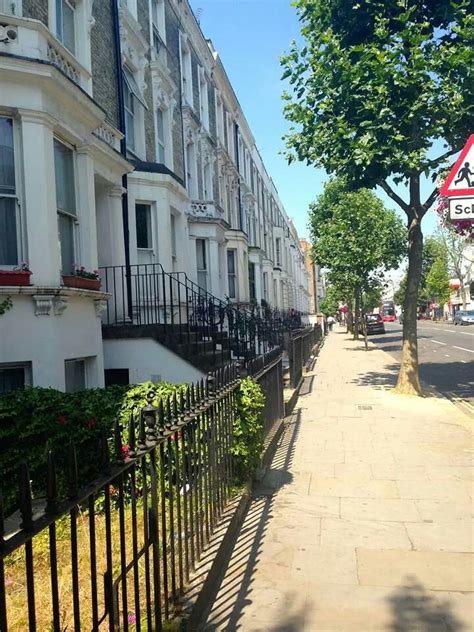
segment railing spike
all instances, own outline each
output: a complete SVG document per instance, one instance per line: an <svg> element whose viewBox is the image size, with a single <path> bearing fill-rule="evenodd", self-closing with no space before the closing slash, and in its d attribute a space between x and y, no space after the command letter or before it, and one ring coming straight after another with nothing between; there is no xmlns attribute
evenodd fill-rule
<svg viewBox="0 0 474 632"><path fill-rule="evenodd" d="M33 521L32 498L31 485L28 465L25 461L20 464L19 480L20 502L21 529L31 530Z"/></svg>
<svg viewBox="0 0 474 632"><path fill-rule="evenodd" d="M71 443L68 450L68 458L69 480L69 488L68 493L70 498L75 498L78 493L78 477L77 454L75 444Z"/></svg>
<svg viewBox="0 0 474 632"><path fill-rule="evenodd" d="M56 513L58 509L57 482L55 456L53 451L49 449L48 454L47 477L47 502L45 511L49 514Z"/></svg>
<svg viewBox="0 0 474 632"><path fill-rule="evenodd" d="M157 430L157 438L161 439L162 438L164 437L164 433L166 428L165 411L163 400L163 398L161 398L159 402L158 408L158 412L159 424Z"/></svg>
<svg viewBox="0 0 474 632"><path fill-rule="evenodd" d="M147 448L146 435L145 421L144 418L143 411L140 411L139 416L139 438L138 436L139 444L139 449L143 451Z"/></svg>
<svg viewBox="0 0 474 632"><path fill-rule="evenodd" d="M176 420L178 416L178 403L177 394L176 390L173 394L173 415L175 419Z"/></svg>
<svg viewBox="0 0 474 632"><path fill-rule="evenodd" d="M129 456L132 458L136 456L136 450L135 423L135 419L133 413L131 413L129 420L128 436Z"/></svg>
<svg viewBox="0 0 474 632"><path fill-rule="evenodd" d="M172 430L174 425L173 423L172 402L171 397L172 396L168 395L166 401L166 426L168 430L168 431Z"/></svg>
<svg viewBox="0 0 474 632"><path fill-rule="evenodd" d="M123 444L122 442L122 438L120 426L116 417L113 422L114 441L115 459L119 463L123 461L124 455L122 449Z"/></svg>

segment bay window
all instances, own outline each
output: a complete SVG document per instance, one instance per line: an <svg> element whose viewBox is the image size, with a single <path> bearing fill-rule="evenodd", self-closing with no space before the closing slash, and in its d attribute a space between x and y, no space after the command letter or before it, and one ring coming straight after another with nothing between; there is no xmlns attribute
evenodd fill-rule
<svg viewBox="0 0 474 632"><path fill-rule="evenodd" d="M75 255L76 251L76 226L78 222L76 207L75 176L74 171L74 155L72 149L55 139L54 142L54 157L56 192L56 202L58 218L58 234L61 263L61 272L64 274L70 274L74 269L76 259Z"/></svg>
<svg viewBox="0 0 474 632"><path fill-rule="evenodd" d="M147 108L145 101L138 86L135 74L127 67L123 65L123 85L125 118L125 131L127 148L133 152L140 154L144 146L143 132L144 128L144 108Z"/></svg>
<svg viewBox="0 0 474 632"><path fill-rule="evenodd" d="M17 266L19 257L18 248L19 239L18 234L19 223L18 218L18 204L15 169L14 140L13 121L8 118L0 117L0 265Z"/></svg>

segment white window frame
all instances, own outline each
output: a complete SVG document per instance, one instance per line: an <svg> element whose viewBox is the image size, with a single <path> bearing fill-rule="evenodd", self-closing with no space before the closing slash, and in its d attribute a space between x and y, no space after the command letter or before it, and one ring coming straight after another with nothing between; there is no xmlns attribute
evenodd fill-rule
<svg viewBox="0 0 474 632"><path fill-rule="evenodd" d="M23 228L22 199L21 195L22 189L22 179L21 181L22 166L20 154L21 143L20 142L20 131L18 123L12 116L0 115L0 118L10 120L12 125L13 147L13 165L14 171L15 189L14 193L0 193L0 198L11 199L15 200L15 220L16 240L17 259L15 263L10 264L0 263L0 267L7 269L12 269L18 265L20 261L27 259L24 255L26 250L23 238L24 232Z"/></svg>
<svg viewBox="0 0 474 632"><path fill-rule="evenodd" d="M227 275L228 297L232 300L238 300L238 288L237 265L237 251L234 249L227 249ZM232 255L234 267L234 272L230 272L229 265L229 255ZM230 281L232 277L234 285L234 296L231 295L231 285Z"/></svg>
<svg viewBox="0 0 474 632"><path fill-rule="evenodd" d="M177 236L176 232L177 218L176 214L172 210L170 213L170 249L172 262L175 263L177 260Z"/></svg>
<svg viewBox="0 0 474 632"><path fill-rule="evenodd" d="M27 386L32 385L32 369L31 362L14 362L10 363L0 363L0 372L3 371L19 369L23 369L24 375L24 387ZM5 391L5 393L11 392L13 391ZM2 392L0 390L0 395Z"/></svg>
<svg viewBox="0 0 474 632"><path fill-rule="evenodd" d="M198 86L199 96L200 118L201 122L206 130L209 131L209 110L208 81L204 70L200 65L198 68Z"/></svg>
<svg viewBox="0 0 474 632"><path fill-rule="evenodd" d="M54 20L53 22L55 30L55 36L70 53L76 57L78 57L78 26L77 28L78 15L76 3L66 0L52 0L54 15ZM64 25L62 12L63 10L63 4L66 4L73 13L73 25L74 45L73 49L69 48L64 41L63 30L64 32Z"/></svg>
<svg viewBox="0 0 474 632"><path fill-rule="evenodd" d="M133 147L130 143L130 134L127 134L127 150L136 157L141 159L145 157L145 143L144 120L144 110L148 109L146 103L138 85L137 76L137 71L127 64L124 64L122 68L122 77L124 92L126 88L131 97L133 106L133 111L125 105L126 113L132 114L133 122Z"/></svg>
<svg viewBox="0 0 474 632"><path fill-rule="evenodd" d="M202 171L203 191L203 201L211 201L214 199L213 188L213 174L212 163L209 161L203 161Z"/></svg>
<svg viewBox="0 0 474 632"><path fill-rule="evenodd" d="M168 112L160 106L156 110L155 116L156 128L156 159L158 163L167 164L167 132L167 116ZM158 121L159 113L161 113L162 137L160 137ZM160 157L160 151L163 154Z"/></svg>
<svg viewBox="0 0 474 632"><path fill-rule="evenodd" d="M181 77L182 95L185 102L192 108L194 108L193 99L192 63L191 52L186 36L181 32L179 41L180 45L180 57Z"/></svg>
<svg viewBox="0 0 474 632"><path fill-rule="evenodd" d="M186 186L190 200L196 200L198 197L197 166L197 154L195 142L191 142L186 145L185 165L186 167Z"/></svg>
<svg viewBox="0 0 474 632"><path fill-rule="evenodd" d="M59 216L66 217L72 221L72 235L73 257L73 262L78 266L81 260L80 253L80 227L78 203L79 198L78 193L78 182L77 157L75 149L71 144L65 141L60 137L54 135L54 141L66 147L72 154L72 160L74 184L75 215L66 209L59 209L57 203L57 191L56 194L56 213L59 221ZM58 236L59 258L62 267L62 260L61 245L59 239L59 223L58 224ZM73 271L69 270L63 270L61 266L61 274L69 275ZM53 154L53 166L54 164L54 152ZM56 187L56 178L55 180L55 189Z"/></svg>
<svg viewBox="0 0 474 632"><path fill-rule="evenodd" d="M275 248L276 266L281 267L282 267L282 254L281 243L281 239L280 237L276 237L275 242Z"/></svg>
<svg viewBox="0 0 474 632"><path fill-rule="evenodd" d="M153 31L157 33L162 43L166 46L166 26L165 5L164 0L151 0L151 23Z"/></svg>
<svg viewBox="0 0 474 632"><path fill-rule="evenodd" d="M137 252L143 252L154 253L154 245L153 222L153 203L147 202L135 201L135 222L136 240L136 244ZM139 246L138 243L137 218L137 206L143 206L148 208L147 228L147 232L149 236L150 243L147 247Z"/></svg>
<svg viewBox="0 0 474 632"><path fill-rule="evenodd" d="M209 276L208 253L208 239L197 238L196 241L196 259L197 281L198 285L205 291L209 291ZM204 253L203 261L205 268L199 268L198 246L198 242L203 243ZM205 279L204 288L200 283L200 278L201 280L204 274Z"/></svg>

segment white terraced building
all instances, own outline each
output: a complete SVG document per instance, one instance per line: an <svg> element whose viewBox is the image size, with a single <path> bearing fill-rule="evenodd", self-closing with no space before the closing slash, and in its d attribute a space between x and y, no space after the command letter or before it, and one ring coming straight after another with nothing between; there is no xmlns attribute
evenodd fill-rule
<svg viewBox="0 0 474 632"><path fill-rule="evenodd" d="M162 378L180 382L202 375L225 345L214 333L238 319L273 306L283 315L294 310L309 312L309 281L298 236L284 209L217 52L203 34L186 0L0 0L0 313L0 381L0 393L30 384L70 391L84 388ZM83 266L87 271L100 270L101 289L78 288L71 270ZM17 267L26 261L32 273L25 285L13 284L7 273ZM226 358L239 356L242 340L234 347L229 343ZM237 312L223 316L226 304L234 305Z"/></svg>

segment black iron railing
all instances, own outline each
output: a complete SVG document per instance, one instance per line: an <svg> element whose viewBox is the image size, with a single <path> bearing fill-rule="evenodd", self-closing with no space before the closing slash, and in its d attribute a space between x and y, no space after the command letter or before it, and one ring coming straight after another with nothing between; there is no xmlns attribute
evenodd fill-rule
<svg viewBox="0 0 474 632"><path fill-rule="evenodd" d="M105 267L100 269L103 289L111 295L103 321L105 326L122 327L133 325L153 326L158 333L176 340L178 344L194 345L198 337L211 342L214 355L221 355L221 360L236 359L247 365L249 360L266 353L281 344L283 332L302 327L302 315L294 309L283 312L268 306L250 305L244 306L220 300L195 283L183 272L169 273L164 271L161 264L141 264L141 265Z"/></svg>
<svg viewBox="0 0 474 632"><path fill-rule="evenodd" d="M230 497L233 476L231 450L234 401L239 382L235 365L229 365L199 383L189 386L178 395L161 401L157 408L151 403L142 410L139 419L131 418L127 429L116 424L112 444L104 432L97 454L90 455L102 462L100 479L79 490L74 445L69 449L68 468L69 492L66 498L59 496L56 455L48 454L47 499L33 502L27 464L21 466L19 519L4 521L0 507L0 629L37 631L92 630L161 630L164 622L173 617L174 608ZM13 567L24 563L24 576L12 579Z"/></svg>
<svg viewBox="0 0 474 632"><path fill-rule="evenodd" d="M288 352L289 360L290 384L292 388L298 388L301 382L303 374L303 370L310 358L316 345L319 343L322 337L321 326L317 325L313 327L300 330L296 330L291 333L289 337Z"/></svg>

